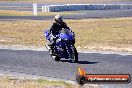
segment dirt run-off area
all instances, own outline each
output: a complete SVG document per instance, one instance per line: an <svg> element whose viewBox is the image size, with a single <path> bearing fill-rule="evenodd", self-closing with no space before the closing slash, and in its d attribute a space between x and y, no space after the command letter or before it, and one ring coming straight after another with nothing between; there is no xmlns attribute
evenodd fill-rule
<svg viewBox="0 0 132 88"><path fill-rule="evenodd" d="M132 52L132 36L131 38L132 32L132 18L130 17L126 17L124 18L115 18L103 19L91 19L73 20L64 20L66 21L68 26L75 32L76 36L75 35L76 41L76 46L78 49L93 50L106 50L119 51ZM48 29L51 25L53 21L51 20L9 20L11 21L2 20L4 21L0 21L0 45L15 45L34 46L44 46L46 42L46 40L44 37L43 31Z"/></svg>

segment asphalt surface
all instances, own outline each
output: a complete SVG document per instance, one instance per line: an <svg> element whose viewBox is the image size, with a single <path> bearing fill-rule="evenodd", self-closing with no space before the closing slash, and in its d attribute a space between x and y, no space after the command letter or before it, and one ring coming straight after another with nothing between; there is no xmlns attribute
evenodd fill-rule
<svg viewBox="0 0 132 88"><path fill-rule="evenodd" d="M107 18L122 17L132 17L132 10L91 10L89 11L80 11L74 12L77 14L71 15L63 16L64 19L78 19L93 18ZM31 20L45 20L52 19L55 17L53 16L0 16L0 20L18 20L22 19Z"/></svg>
<svg viewBox="0 0 132 88"><path fill-rule="evenodd" d="M125 56L113 54L108 54L90 53L79 53L79 62L77 63L70 63L69 60L62 59L60 62L56 62L52 59L47 51L26 51L22 50L20 51L16 50L0 49L0 72L4 71L8 71L12 73L14 72L19 73L27 74L32 75L42 76L49 77L58 78L62 79L75 81L75 79L77 71L78 66L80 66L80 65L85 69L87 73L92 74L130 74L132 77L132 55L127 55ZM111 88L131 88L132 84L132 83L128 83L130 84L101 84L107 86L108 86Z"/></svg>

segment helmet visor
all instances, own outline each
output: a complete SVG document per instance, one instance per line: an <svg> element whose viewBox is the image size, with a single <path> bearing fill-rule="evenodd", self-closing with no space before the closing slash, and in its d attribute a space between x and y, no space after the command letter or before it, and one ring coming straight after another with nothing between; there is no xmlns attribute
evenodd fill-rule
<svg viewBox="0 0 132 88"><path fill-rule="evenodd" d="M57 22L61 22L64 21L60 18L56 19Z"/></svg>

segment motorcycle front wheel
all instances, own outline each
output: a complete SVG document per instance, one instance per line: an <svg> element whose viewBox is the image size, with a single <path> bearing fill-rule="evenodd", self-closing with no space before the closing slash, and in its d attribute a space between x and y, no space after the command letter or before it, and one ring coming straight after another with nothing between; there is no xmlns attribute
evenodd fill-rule
<svg viewBox="0 0 132 88"><path fill-rule="evenodd" d="M74 45L72 48L72 51L70 55L71 59L71 62L76 63L78 62L78 53Z"/></svg>

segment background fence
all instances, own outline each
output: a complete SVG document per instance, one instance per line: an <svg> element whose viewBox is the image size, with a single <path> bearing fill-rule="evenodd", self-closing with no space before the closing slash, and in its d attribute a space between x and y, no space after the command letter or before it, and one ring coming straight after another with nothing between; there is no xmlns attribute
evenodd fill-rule
<svg viewBox="0 0 132 88"><path fill-rule="evenodd" d="M132 9L132 4L68 4L64 5L56 5L42 6L42 12L58 12L67 11L71 11L86 10L115 10L128 9Z"/></svg>

